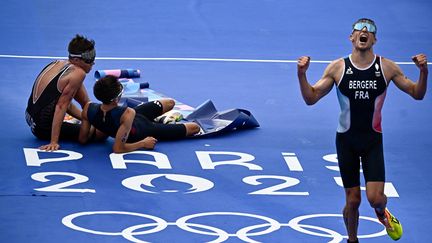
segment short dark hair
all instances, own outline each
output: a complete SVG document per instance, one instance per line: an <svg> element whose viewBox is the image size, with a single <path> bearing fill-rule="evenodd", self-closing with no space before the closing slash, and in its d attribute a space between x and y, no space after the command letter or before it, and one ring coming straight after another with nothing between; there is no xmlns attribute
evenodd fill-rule
<svg viewBox="0 0 432 243"><path fill-rule="evenodd" d="M121 83L119 82L117 77L110 75L108 75L102 78L101 78L95 82L93 89L94 96L100 101L105 104L108 104L114 100L119 94L122 90Z"/></svg>
<svg viewBox="0 0 432 243"><path fill-rule="evenodd" d="M77 34L76 35L69 43L68 48L68 52L71 53L76 54L80 54L87 51L93 50L95 47L95 41L87 38L81 35Z"/></svg>

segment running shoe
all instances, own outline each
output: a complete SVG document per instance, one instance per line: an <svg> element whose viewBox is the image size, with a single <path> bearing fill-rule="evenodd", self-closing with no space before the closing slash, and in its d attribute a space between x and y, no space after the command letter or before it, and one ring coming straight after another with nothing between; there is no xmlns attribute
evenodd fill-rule
<svg viewBox="0 0 432 243"><path fill-rule="evenodd" d="M376 213L379 220L385 227L388 235L394 240L398 240L402 237L403 231L402 226L398 219L391 214L387 208L386 208L383 216L378 215L378 213Z"/></svg>
<svg viewBox="0 0 432 243"><path fill-rule="evenodd" d="M154 121L159 123L168 124L174 124L179 121L183 119L183 117L181 113L177 111L173 110L169 111L156 118L155 119Z"/></svg>

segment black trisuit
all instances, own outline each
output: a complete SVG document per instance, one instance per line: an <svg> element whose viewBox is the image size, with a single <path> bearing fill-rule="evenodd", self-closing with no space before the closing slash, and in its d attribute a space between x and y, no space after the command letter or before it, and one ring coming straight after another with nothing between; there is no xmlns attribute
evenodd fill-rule
<svg viewBox="0 0 432 243"><path fill-rule="evenodd" d="M360 160L361 162L363 171L366 182L373 181L385 182L385 173L382 136L381 119L381 111L384 101L388 84L382 68L380 56L375 56L375 59L369 67L362 69L357 67L351 62L351 55L344 59L344 72L337 86L337 93L341 111L339 119L339 125L337 129L336 142L337 153L340 171L344 187L348 188L360 186Z"/></svg>
<svg viewBox="0 0 432 243"><path fill-rule="evenodd" d="M136 112L130 132L127 141L130 143L139 141L149 136L151 136L157 139L164 140L178 139L186 137L186 128L184 124L167 124L157 123L153 121L158 116L162 115L162 104L158 101L154 101L152 102L148 102L133 108ZM87 115L90 124L99 130L111 137L115 138L120 125L120 119L127 107L119 106L105 113L101 110L101 105L96 103L90 103L88 108Z"/></svg>
<svg viewBox="0 0 432 243"><path fill-rule="evenodd" d="M48 84L37 99L33 101L34 93L39 82L34 83L28 102L25 114L27 123L30 127L33 134L39 139L50 140L51 136L52 124L57 102L62 93L58 88L58 82L61 77L72 64L68 63L58 73ZM63 122L61 126L60 139L63 140L78 140L80 125ZM38 78L56 64L59 61L54 61L47 65L38 76Z"/></svg>

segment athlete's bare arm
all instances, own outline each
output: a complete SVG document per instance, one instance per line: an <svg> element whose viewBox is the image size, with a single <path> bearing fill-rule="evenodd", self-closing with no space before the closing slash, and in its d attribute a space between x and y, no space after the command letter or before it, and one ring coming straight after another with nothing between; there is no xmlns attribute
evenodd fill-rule
<svg viewBox="0 0 432 243"><path fill-rule="evenodd" d="M414 99L421 100L425 95L427 87L428 70L427 63L427 57L423 54L419 54L412 57L413 62L415 63L420 70L419 78L417 82L411 81L408 77L404 75L401 69L397 64L392 61L388 59L383 58L383 63L385 75L388 80L392 80L399 89L405 92L414 98Z"/></svg>
<svg viewBox="0 0 432 243"><path fill-rule="evenodd" d="M56 105L53 119L52 123L51 140L49 144L42 146L38 149L50 151L58 150L60 147L59 142L58 144L60 134L61 126L64 119L65 114L70 105L73 98L81 87L83 81L85 77L85 73L82 69L71 66L63 75L59 81L59 88L63 91Z"/></svg>
<svg viewBox="0 0 432 243"><path fill-rule="evenodd" d="M76 105L71 102L67 110L67 113L73 117L77 119L81 120L81 111Z"/></svg>
<svg viewBox="0 0 432 243"><path fill-rule="evenodd" d="M74 98L81 106L82 109L90 100L88 96L88 94L83 82L82 83L80 87L77 91L74 97Z"/></svg>
<svg viewBox="0 0 432 243"><path fill-rule="evenodd" d="M89 142L97 141L101 141L105 140L108 136L108 135L102 132L91 125L90 123L87 115L90 102L88 102L83 108L81 115L80 114L81 119L81 123L79 136L78 140L81 144L85 144Z"/></svg>
<svg viewBox="0 0 432 243"><path fill-rule="evenodd" d="M87 114L89 103L87 103L83 108L81 116L81 123L79 137L78 139L81 144L83 144L87 143L92 135L95 131L94 127L92 127L88 119Z"/></svg>
<svg viewBox="0 0 432 243"><path fill-rule="evenodd" d="M313 105L324 96L330 92L336 80L339 80L342 72L343 66L343 59L339 59L329 64L325 70L323 76L314 85L310 85L308 81L306 76L306 72L309 66L310 62L310 57L303 56L298 59L298 77L301 91L303 98L307 105Z"/></svg>
<svg viewBox="0 0 432 243"><path fill-rule="evenodd" d="M118 130L116 135L115 140L113 147L113 151L116 153L121 153L133 151L142 148L153 149L157 141L154 137L147 137L140 141L133 143L127 143L128 136L131 129L133 120L135 116L135 110L131 109L132 108L127 108L123 114L120 121L120 126Z"/></svg>

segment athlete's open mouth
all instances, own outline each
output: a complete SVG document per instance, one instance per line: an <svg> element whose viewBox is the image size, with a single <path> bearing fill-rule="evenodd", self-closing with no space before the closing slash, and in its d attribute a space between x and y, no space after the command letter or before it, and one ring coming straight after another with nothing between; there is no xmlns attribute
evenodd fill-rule
<svg viewBox="0 0 432 243"><path fill-rule="evenodd" d="M367 42L368 38L366 35L362 35L361 37L360 35L360 42L364 42L362 43Z"/></svg>

